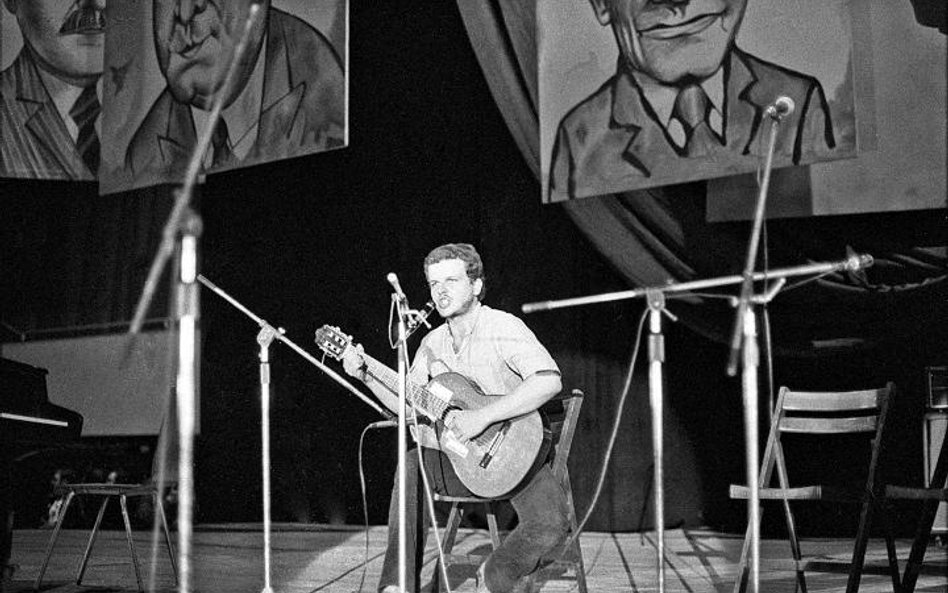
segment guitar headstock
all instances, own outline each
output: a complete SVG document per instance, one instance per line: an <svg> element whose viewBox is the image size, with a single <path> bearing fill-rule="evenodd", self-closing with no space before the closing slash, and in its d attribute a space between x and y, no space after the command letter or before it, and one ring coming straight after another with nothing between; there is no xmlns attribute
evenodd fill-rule
<svg viewBox="0 0 948 593"><path fill-rule="evenodd" d="M320 349L326 354L338 360L341 360L347 348L351 345L352 341L351 336L344 334L338 327L326 325L316 330L315 338L315 342Z"/></svg>

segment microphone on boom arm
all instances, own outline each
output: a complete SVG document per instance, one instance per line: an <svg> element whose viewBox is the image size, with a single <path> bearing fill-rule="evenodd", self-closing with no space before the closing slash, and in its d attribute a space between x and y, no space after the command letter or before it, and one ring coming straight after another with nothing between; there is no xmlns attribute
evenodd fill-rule
<svg viewBox="0 0 948 593"><path fill-rule="evenodd" d="M781 96L776 99L774 103L770 105L766 108L766 114L773 119L780 119L793 113L795 106L794 101L790 98L786 96Z"/></svg>

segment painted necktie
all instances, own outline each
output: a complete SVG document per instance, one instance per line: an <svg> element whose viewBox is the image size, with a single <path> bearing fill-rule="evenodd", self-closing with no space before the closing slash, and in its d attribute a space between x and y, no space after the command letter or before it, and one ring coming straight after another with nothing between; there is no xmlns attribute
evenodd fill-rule
<svg viewBox="0 0 948 593"><path fill-rule="evenodd" d="M212 167L215 167L226 164L233 158L233 153L230 145L228 129L227 125L224 119L220 118L212 134L211 142L213 149Z"/></svg>
<svg viewBox="0 0 948 593"><path fill-rule="evenodd" d="M689 157L698 157L707 155L713 152L716 147L720 147L721 143L709 126L708 118L711 108L711 103L700 85L694 84L682 88L676 98L673 114L681 123L684 128L686 135L685 154Z"/></svg>
<svg viewBox="0 0 948 593"><path fill-rule="evenodd" d="M84 89L69 112L79 130L76 144L78 152L93 176L97 176L100 158L100 142L95 128L95 124L101 111L101 106L97 97L95 85L90 85Z"/></svg>

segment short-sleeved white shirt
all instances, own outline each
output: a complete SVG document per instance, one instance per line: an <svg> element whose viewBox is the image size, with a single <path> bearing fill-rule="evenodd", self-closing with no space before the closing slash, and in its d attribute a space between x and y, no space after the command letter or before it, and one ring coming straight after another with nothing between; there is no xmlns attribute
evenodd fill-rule
<svg viewBox="0 0 948 593"><path fill-rule="evenodd" d="M446 372L456 372L475 382L487 395L504 395L510 393L528 377L542 371L559 373L559 368L549 353L523 321L511 314L480 305L471 331L461 345L459 351L455 351L452 337L446 322L425 335L414 358L411 374L414 383L424 385L433 377Z"/></svg>

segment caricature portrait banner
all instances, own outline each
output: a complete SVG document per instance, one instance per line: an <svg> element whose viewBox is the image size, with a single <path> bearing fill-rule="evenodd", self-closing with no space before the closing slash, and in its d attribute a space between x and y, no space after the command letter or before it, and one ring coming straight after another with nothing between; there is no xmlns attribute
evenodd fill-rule
<svg viewBox="0 0 948 593"><path fill-rule="evenodd" d="M148 185L181 182L200 134L208 126L211 104L217 92L224 92L222 117L212 133L210 146L203 163L206 174L344 147L347 143L347 102L348 0L313 2L305 0L263 1L249 31L246 47L229 88L221 88L224 75L248 20L251 0L148 0L141 2L113 2L109 5L103 90L106 106L102 126L108 141L103 146L99 179L101 193L111 193Z"/></svg>
<svg viewBox="0 0 948 593"><path fill-rule="evenodd" d="M0 156L0 177L94 181L99 166L100 150L103 57L105 24L104 0L5 0L0 11Z"/></svg>
<svg viewBox="0 0 948 593"><path fill-rule="evenodd" d="M782 97L788 98L793 110L782 118L776 139L774 167L783 167L856 156L856 142L849 4L846 0L809 0L789 3L778 0L693 0L689 2L647 2L643 0L539 0L537 12L541 168L545 203L757 171L766 155L771 125L766 109Z"/></svg>

